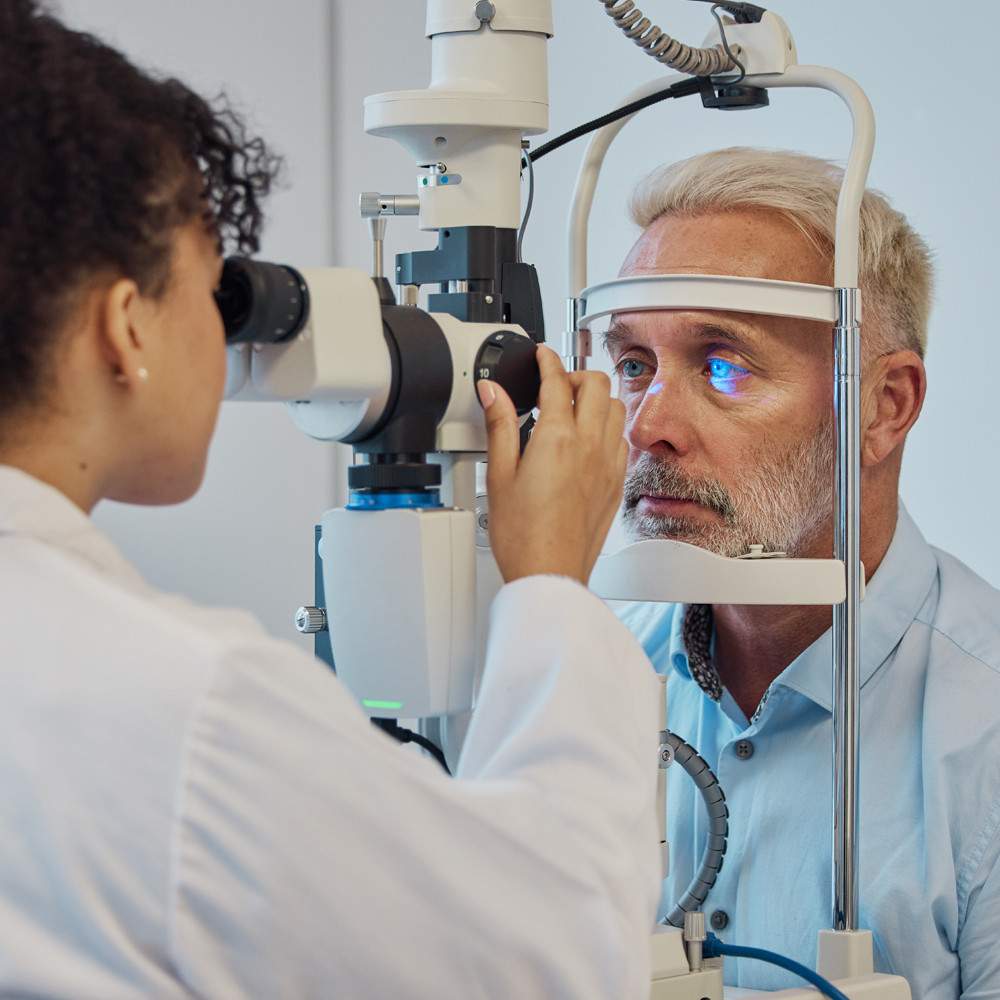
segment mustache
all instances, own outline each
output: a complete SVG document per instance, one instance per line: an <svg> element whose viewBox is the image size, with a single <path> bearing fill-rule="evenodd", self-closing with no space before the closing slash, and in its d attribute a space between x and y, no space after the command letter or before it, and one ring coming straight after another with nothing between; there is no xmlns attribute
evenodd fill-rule
<svg viewBox="0 0 1000 1000"><path fill-rule="evenodd" d="M736 507L728 491L717 481L709 479L699 479L682 472L675 463L656 459L648 454L642 454L626 478L623 496L623 506L626 516L634 510L643 495L665 496L694 502L718 514L729 524L735 523Z"/></svg>

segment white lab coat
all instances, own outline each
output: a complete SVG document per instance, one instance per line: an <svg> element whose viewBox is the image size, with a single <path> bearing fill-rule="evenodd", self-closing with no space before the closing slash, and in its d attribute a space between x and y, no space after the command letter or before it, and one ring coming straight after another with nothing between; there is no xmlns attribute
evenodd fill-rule
<svg viewBox="0 0 1000 1000"><path fill-rule="evenodd" d="M56 491L9 466L0 469L0 994L40 997L379 998L623 998L648 996L648 942L660 886L655 811L656 689L650 665L623 626L585 589L563 578L529 578L504 588L494 604L490 648L482 695L455 781L375 730L326 667L296 648L271 638L247 614L201 608L150 588L82 512Z"/></svg>

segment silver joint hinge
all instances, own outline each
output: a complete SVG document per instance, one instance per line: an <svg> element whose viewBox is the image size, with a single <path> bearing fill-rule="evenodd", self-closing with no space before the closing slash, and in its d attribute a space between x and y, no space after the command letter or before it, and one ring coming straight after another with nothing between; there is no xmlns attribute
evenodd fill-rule
<svg viewBox="0 0 1000 1000"><path fill-rule="evenodd" d="M861 296L859 288L838 288L835 290L837 305L837 314L836 329L853 329L861 326Z"/></svg>
<svg viewBox="0 0 1000 1000"><path fill-rule="evenodd" d="M584 314L585 306L585 300L581 298L571 297L566 300L566 327L564 335L563 356L569 360L582 362L579 367L585 367L585 359L592 356L592 338L590 329L579 329L579 321Z"/></svg>

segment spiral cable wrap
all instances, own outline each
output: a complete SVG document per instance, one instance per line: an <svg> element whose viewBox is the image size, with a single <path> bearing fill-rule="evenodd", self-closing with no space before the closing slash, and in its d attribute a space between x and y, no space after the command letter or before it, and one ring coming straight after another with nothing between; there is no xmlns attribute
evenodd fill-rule
<svg viewBox="0 0 1000 1000"><path fill-rule="evenodd" d="M605 10L627 37L659 62L679 72L696 76L710 76L735 70L737 66L721 45L710 48L692 47L676 40L648 19L632 0L599 0Z"/></svg>

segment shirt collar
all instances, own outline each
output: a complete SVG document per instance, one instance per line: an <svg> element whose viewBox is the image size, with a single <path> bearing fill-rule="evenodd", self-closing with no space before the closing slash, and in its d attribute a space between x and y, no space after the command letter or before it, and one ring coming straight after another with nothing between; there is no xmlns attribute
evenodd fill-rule
<svg viewBox="0 0 1000 1000"><path fill-rule="evenodd" d="M684 639L684 632L683 628L688 604L681 604L673 606L670 632L667 645L668 651L667 664L683 679L693 681L688 656Z"/></svg>
<svg viewBox="0 0 1000 1000"><path fill-rule="evenodd" d="M60 491L14 467L0 464L0 536L9 535L31 537L66 552L105 573L133 586L144 583L139 573L121 554L111 541L97 529L89 517Z"/></svg>
<svg viewBox="0 0 1000 1000"><path fill-rule="evenodd" d="M861 606L861 685L868 682L899 642L923 604L936 576L937 564L934 554L905 508L900 501L897 523L892 541L878 569L869 582ZM832 630L828 630L786 668L774 682L803 694L827 711L832 711ZM683 636L686 604L674 607L668 644L668 663L681 678L693 682Z"/></svg>
<svg viewBox="0 0 1000 1000"><path fill-rule="evenodd" d="M900 501L897 523L892 541L879 567L868 583L860 611L861 668L860 681L862 687L871 679L899 643L924 603L936 577L937 562L932 550ZM832 711L832 630L828 630L793 661L775 682L800 693L828 711Z"/></svg>

